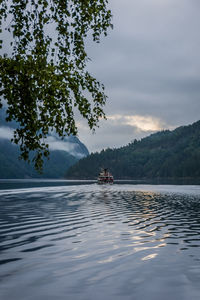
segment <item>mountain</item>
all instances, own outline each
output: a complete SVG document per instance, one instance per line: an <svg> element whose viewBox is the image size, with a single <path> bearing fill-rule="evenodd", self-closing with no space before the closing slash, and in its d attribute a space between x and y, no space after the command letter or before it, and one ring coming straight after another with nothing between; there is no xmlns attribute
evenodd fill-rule
<svg viewBox="0 0 200 300"><path fill-rule="evenodd" d="M116 179L131 179L154 178L200 177L200 120L191 125L179 127L172 131L168 130L158 132L140 140L136 140L126 146L116 149L111 149L103 150L99 153L93 153L87 157L80 160L67 171L66 178L93 179L97 177L100 167L109 168Z"/></svg>
<svg viewBox="0 0 200 300"><path fill-rule="evenodd" d="M50 160L46 159L44 163L44 169L42 174L38 174L34 169L33 165L18 159L20 154L19 147L16 145L11 143L10 140L12 136L13 129L17 127L17 123L13 121L8 123L5 120L5 110L1 109L0 112L0 178L36 178L40 177L47 178L63 178L66 170L81 158L85 157L89 154L88 150L84 144L76 137L72 136L66 136L62 141L55 132L51 132L47 139L50 147Z"/></svg>

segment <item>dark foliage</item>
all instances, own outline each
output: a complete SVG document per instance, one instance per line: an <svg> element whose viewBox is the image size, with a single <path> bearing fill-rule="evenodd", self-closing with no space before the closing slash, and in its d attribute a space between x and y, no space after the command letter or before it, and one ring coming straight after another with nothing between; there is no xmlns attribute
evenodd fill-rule
<svg viewBox="0 0 200 300"><path fill-rule="evenodd" d="M44 160L44 164L43 173L39 174L34 168L33 164L28 164L22 160L18 160L19 153L19 149L17 145L12 144L7 140L0 139L0 178L41 178L39 177L46 178L63 178L66 171L71 165L75 163L78 159L64 151L51 151L49 161L48 159Z"/></svg>
<svg viewBox="0 0 200 300"><path fill-rule="evenodd" d="M75 136L70 136L63 138L63 143L70 144L74 146L74 150L71 156L67 151L55 150L51 150L50 153L49 159L44 159L44 165L43 172L40 174L35 170L32 163L28 164L28 163L18 159L20 152L19 146L11 143L9 140L2 137L0 137L0 178L36 178L40 177L45 178L63 178L66 171L70 166L77 162L81 155L86 157L89 153L88 150L82 142ZM8 129L14 130L19 125L14 121L10 122L9 125L12 127L8 127L8 124L5 120L6 112L4 108L0 110L0 128ZM60 141L59 136L54 133L50 135L55 141ZM34 153L30 153L30 158L33 158Z"/></svg>
<svg viewBox="0 0 200 300"><path fill-rule="evenodd" d="M7 110L7 121L16 121L18 125L14 132L13 142L19 145L21 158L30 162L29 152L34 151L34 155L31 159L37 170L42 170L43 158L49 156L49 148L46 139L49 133L54 129L60 137L77 134L77 126L73 112L78 111L87 121L90 129L94 130L100 118L105 117L103 109L107 97L104 92L104 86L95 79L87 70L88 57L85 44L87 36L91 36L94 42L99 42L102 34L107 35L108 28L112 28L111 19L111 11L107 8L109 0L87 0L81 1L73 0L67 1L49 0L0 0L0 48L4 55L0 55L0 97L0 108L5 101L1 103L2 99L6 100ZM4 41L10 41L10 48L8 53Z"/></svg>
<svg viewBox="0 0 200 300"><path fill-rule="evenodd" d="M166 130L151 135L138 141L135 141L124 147L117 149L111 149L103 150L99 153L94 153L78 162L69 169L66 175L67 178L73 178L92 179L97 178L100 167L107 167L113 174L115 178L122 179L160 178L179 177L200 177L200 120L192 125L180 127L172 131Z"/></svg>

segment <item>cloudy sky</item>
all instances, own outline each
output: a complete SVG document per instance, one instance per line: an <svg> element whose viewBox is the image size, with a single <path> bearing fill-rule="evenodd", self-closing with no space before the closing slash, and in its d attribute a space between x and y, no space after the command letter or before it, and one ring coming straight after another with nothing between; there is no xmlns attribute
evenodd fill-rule
<svg viewBox="0 0 200 300"><path fill-rule="evenodd" d="M90 151L97 151L109 147L118 147L127 144L131 141L148 135L153 132L164 129L172 129L178 126L190 124L200 119L200 36L199 32L200 24L200 0L109 0L113 16L114 30L110 31L108 37L102 38L100 44L88 43L87 50L92 61L87 65L92 74L105 85L108 99L105 109L107 120L100 122L100 126L93 135L83 121L79 120L79 137L86 145Z"/></svg>
<svg viewBox="0 0 200 300"><path fill-rule="evenodd" d="M109 31L107 38L102 36L100 45L89 41L87 45L87 51L91 61L88 65L89 71L101 82L105 85L108 100L105 109L107 121L102 120L95 134L91 133L86 123L78 117L79 137L91 152L98 151L108 147L114 148L126 145L135 139L139 139L159 130L166 129L173 129L178 126L190 124L200 119L200 35L199 31L200 25L200 0L109 0L109 5L112 10L114 29ZM10 138L11 131L7 132L5 128L1 128L0 137ZM60 145L56 142L56 148Z"/></svg>

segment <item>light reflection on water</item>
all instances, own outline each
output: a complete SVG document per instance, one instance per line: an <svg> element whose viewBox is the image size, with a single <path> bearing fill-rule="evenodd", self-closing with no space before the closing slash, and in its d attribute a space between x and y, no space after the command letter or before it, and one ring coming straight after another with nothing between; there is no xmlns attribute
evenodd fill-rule
<svg viewBox="0 0 200 300"><path fill-rule="evenodd" d="M200 289L199 285L200 277L200 186L141 186L126 185L100 186L92 185L78 185L39 188L0 190L0 299L6 300L19 299L73 299L132 299L136 300L151 299L173 299L194 300L199 299Z"/></svg>

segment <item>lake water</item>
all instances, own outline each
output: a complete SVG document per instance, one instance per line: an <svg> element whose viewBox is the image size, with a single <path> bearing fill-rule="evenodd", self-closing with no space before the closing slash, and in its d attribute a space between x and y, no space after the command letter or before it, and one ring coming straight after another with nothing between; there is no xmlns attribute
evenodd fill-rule
<svg viewBox="0 0 200 300"><path fill-rule="evenodd" d="M132 183L126 184L119 183L109 186L100 186L92 182L83 182L18 180L0 180L0 300L94 300L120 299L143 300L200 300L200 185L145 185Z"/></svg>

